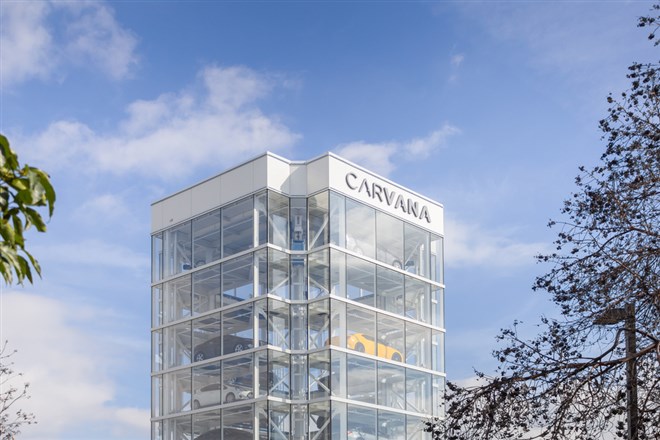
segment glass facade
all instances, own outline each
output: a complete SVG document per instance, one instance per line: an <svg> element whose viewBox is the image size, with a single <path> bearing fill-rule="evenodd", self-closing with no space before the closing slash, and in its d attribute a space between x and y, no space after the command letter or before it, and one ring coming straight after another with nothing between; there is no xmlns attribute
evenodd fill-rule
<svg viewBox="0 0 660 440"><path fill-rule="evenodd" d="M263 190L152 235L152 440L269 439L323 440L338 439L426 439L422 422L432 416L441 416L444 381L443 237L329 189L307 197L290 197L271 190Z"/></svg>

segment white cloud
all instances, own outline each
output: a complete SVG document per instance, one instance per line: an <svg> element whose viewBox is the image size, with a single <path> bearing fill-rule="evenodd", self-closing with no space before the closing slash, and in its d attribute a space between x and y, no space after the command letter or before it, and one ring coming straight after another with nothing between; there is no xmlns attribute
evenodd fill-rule
<svg viewBox="0 0 660 440"><path fill-rule="evenodd" d="M392 157L396 152L399 146L395 143L389 143L371 144L360 141L350 143L338 146L335 150L337 154L366 168L382 175L387 176L395 167L392 161Z"/></svg>
<svg viewBox="0 0 660 440"><path fill-rule="evenodd" d="M16 1L3 3L0 21L0 75L3 88L31 79L46 79L72 65L86 67L91 66L114 80L126 77L137 63L136 49L137 39L129 30L125 29L115 20L113 10L101 2ZM65 32L59 34L53 31L54 23L63 21Z"/></svg>
<svg viewBox="0 0 660 440"><path fill-rule="evenodd" d="M448 123L444 123L441 128L432 132L425 137L415 138L405 142L399 142L395 141L378 143L370 143L359 141L339 145L333 150L339 155L384 176L388 176L396 167L395 160L399 158L406 161L413 161L427 158L431 154L438 149L446 146L448 137L461 133L460 129Z"/></svg>
<svg viewBox="0 0 660 440"><path fill-rule="evenodd" d="M126 219L132 217L131 211L124 201L124 199L118 195L114 194L101 194L86 201L79 207L76 210L73 217L84 222L91 221L97 224L100 220L105 221L109 220ZM127 221L124 223L131 223Z"/></svg>
<svg viewBox="0 0 660 440"><path fill-rule="evenodd" d="M35 245L32 253L39 256L39 260L54 260L60 263L68 263L77 265L124 268L128 269L143 270L150 267L150 256L137 253L126 247L116 244L107 243L94 239L73 243L69 242L47 247Z"/></svg>
<svg viewBox="0 0 660 440"><path fill-rule="evenodd" d="M25 375L20 379L29 382L31 398L19 401L21 408L36 415L38 424L23 427L21 438L30 439L47 439L60 438L60 433L70 429L85 433L97 424L108 424L115 430L124 434L118 438L146 438L149 434L149 411L145 409L117 406L112 403L117 386L109 377L107 371L119 354L118 348L99 334L95 334L93 324L106 318L106 312L88 308L80 310L77 305L37 295L14 292L8 292L1 295L1 322L2 338L10 341L10 347L20 350L14 357L15 370ZM81 331L73 322L85 320L85 331Z"/></svg>
<svg viewBox="0 0 660 440"><path fill-rule="evenodd" d="M435 150L442 147L446 144L448 138L461 132L458 128L450 124L446 123L438 130L434 131L427 136L422 138L416 138L403 145L403 149L409 154L413 156L411 159L423 159L427 157Z"/></svg>
<svg viewBox="0 0 660 440"><path fill-rule="evenodd" d="M44 21L50 8L46 2L3 2L0 17L0 77L2 81L2 86L15 83L31 77L45 78L53 67L53 57L52 38L45 25Z"/></svg>
<svg viewBox="0 0 660 440"><path fill-rule="evenodd" d="M265 115L255 106L255 101L266 96L273 85L270 79L244 67L207 67L200 74L199 90L188 90L177 93L166 93L153 100L134 101L127 108L127 118L119 123L119 128L104 136L78 121L55 121L43 132L32 139L24 140L34 158L47 163L50 171L55 167L70 168L71 164L84 165L89 172L103 171L118 174L130 172L163 179L191 174L197 167L212 163L217 166L226 166L240 159L269 150L282 150L292 146L300 137L278 121L275 117Z"/></svg>
<svg viewBox="0 0 660 440"><path fill-rule="evenodd" d="M445 219L445 226L446 237L445 246L445 260L448 267L482 266L499 268L504 267L515 267L528 265L534 262L534 256L548 251L548 244L539 242L523 243L512 239L509 234L504 234L498 231L486 230L477 225L458 222L451 219Z"/></svg>
<svg viewBox="0 0 660 440"><path fill-rule="evenodd" d="M465 58L464 54L454 54L456 55L452 55L450 59L450 63L453 68L457 68L461 66Z"/></svg>

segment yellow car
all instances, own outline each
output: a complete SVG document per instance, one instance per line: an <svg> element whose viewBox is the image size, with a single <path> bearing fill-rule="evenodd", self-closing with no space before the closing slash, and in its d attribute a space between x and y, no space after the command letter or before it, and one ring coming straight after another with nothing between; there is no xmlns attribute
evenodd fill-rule
<svg viewBox="0 0 660 440"><path fill-rule="evenodd" d="M391 360L401 362L403 359L401 352L394 348L380 342L376 343L372 337L363 333L355 333L348 336L347 341L347 347L350 349L384 358L391 359ZM339 337L332 337L329 342L334 345L340 345Z"/></svg>

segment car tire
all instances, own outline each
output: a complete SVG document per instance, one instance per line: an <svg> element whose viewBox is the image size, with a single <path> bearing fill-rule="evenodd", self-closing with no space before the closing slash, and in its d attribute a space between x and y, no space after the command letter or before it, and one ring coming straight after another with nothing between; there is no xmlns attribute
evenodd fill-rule
<svg viewBox="0 0 660 440"><path fill-rule="evenodd" d="M192 406L194 410L199 409L201 405L200 404L198 400L194 400Z"/></svg>
<svg viewBox="0 0 660 440"><path fill-rule="evenodd" d="M402 360L402 358L400 354L398 353L394 353L391 358L391 360L399 362L403 361Z"/></svg>
<svg viewBox="0 0 660 440"><path fill-rule="evenodd" d="M392 262L392 266L398 269L402 269L402 264L400 260L395 260Z"/></svg>
<svg viewBox="0 0 660 440"><path fill-rule="evenodd" d="M363 344L361 343L357 343L355 346L355 350L359 352L363 353L365 352L365 348Z"/></svg>
<svg viewBox="0 0 660 440"><path fill-rule="evenodd" d="M232 393L228 393L225 398L225 403L231 403L235 401L236 399L234 394Z"/></svg>
<svg viewBox="0 0 660 440"><path fill-rule="evenodd" d="M235 353L238 352L245 350L244 345L242 343L238 343L234 345L234 350L233 350Z"/></svg>
<svg viewBox="0 0 660 440"><path fill-rule="evenodd" d="M206 356L204 352L202 351L195 353L194 357L194 361L197 362L202 361L206 359Z"/></svg>

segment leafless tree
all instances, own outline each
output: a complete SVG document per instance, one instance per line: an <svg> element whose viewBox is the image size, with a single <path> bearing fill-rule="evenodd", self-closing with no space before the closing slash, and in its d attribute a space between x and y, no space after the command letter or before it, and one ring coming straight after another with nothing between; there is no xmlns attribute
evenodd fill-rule
<svg viewBox="0 0 660 440"><path fill-rule="evenodd" d="M537 257L542 262L552 264L552 270L536 279L534 289L549 293L561 312L560 319L542 318L538 335L531 339L519 337L517 323L499 334L499 348L493 353L499 365L494 376L478 373L479 386L463 387L449 383L447 390L447 419L429 421L427 429L435 439L459 440L534 439L559 440L569 439L590 440L618 437L639 440L660 440L660 65L634 63L629 69L630 89L619 96L608 96L608 116L599 122L606 148L599 165L591 169L581 168L576 180L577 190L564 204L562 211L565 220L550 223L558 232L555 252ZM660 16L640 18L639 26L652 28L651 41L660 21Z"/></svg>
<svg viewBox="0 0 660 440"><path fill-rule="evenodd" d="M21 425L36 423L34 415L16 407L17 402L22 399L29 399L28 393L29 383L23 382L21 380L22 373L18 373L14 371L11 358L17 351L7 351L7 342L6 340L0 349L0 440L13 440L20 432Z"/></svg>

